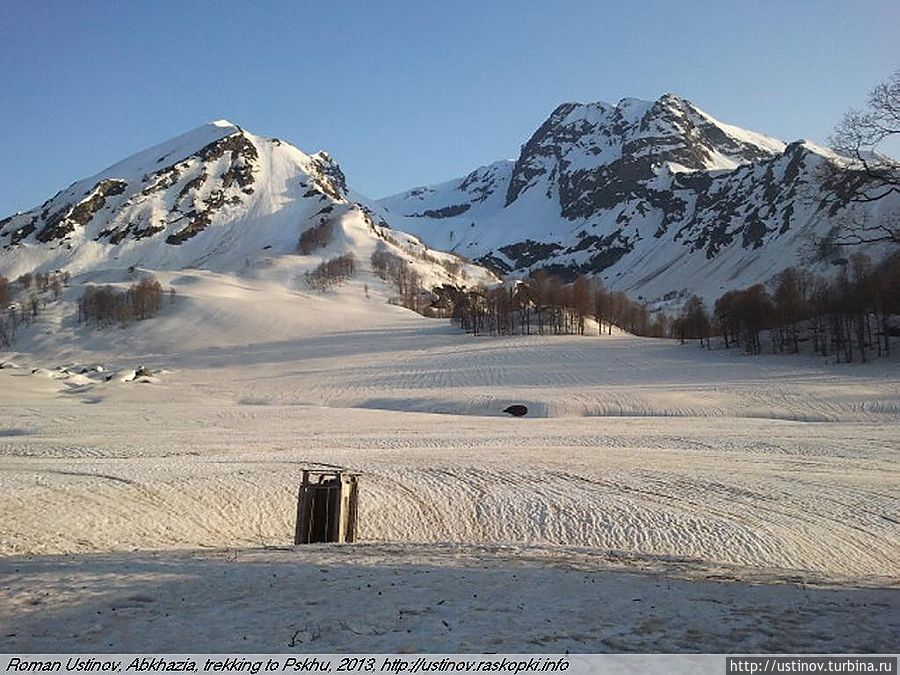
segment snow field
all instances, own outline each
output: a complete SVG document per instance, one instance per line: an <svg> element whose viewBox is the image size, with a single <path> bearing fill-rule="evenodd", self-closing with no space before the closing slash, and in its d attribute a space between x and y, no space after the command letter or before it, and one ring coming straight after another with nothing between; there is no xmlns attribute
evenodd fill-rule
<svg viewBox="0 0 900 675"><path fill-rule="evenodd" d="M158 319L100 333L61 318L55 330L35 335L35 351L6 359L24 367L0 369L0 458L0 552L15 554L289 544L300 466L317 462L342 465L364 472L360 535L365 541L486 543L573 546L655 555L672 555L757 568L803 570L833 578L896 578L900 553L897 425L900 407L896 360L851 367L795 357L758 357L626 336L475 338L460 333L447 322L428 320L383 303L378 287L367 300L356 281L325 297L260 279L192 273L163 278L180 289L175 302ZM511 420L500 411L512 402L528 404L531 417ZM139 364L156 375L126 382ZM27 364L37 358L46 366L33 374ZM276 279L283 271L275 265L265 272Z"/></svg>
<svg viewBox="0 0 900 675"><path fill-rule="evenodd" d="M306 291L293 261L276 257L250 275L160 271L161 282L179 291L157 319L99 332L73 322L74 288L42 314L21 342L29 351L0 354L0 651L16 651L566 651L890 651L899 625L898 361L849 366L796 357L755 357L627 336L472 338L449 325L384 304L390 290L365 275L324 296ZM320 462L361 470L360 545L291 548L300 469ZM529 417L514 420L499 412L512 402L529 405ZM134 378L140 364L154 375Z"/></svg>

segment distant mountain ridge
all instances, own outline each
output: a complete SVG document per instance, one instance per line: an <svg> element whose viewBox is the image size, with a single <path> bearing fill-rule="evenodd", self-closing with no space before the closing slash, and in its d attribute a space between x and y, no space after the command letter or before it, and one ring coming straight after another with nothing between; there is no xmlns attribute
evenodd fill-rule
<svg viewBox="0 0 900 675"><path fill-rule="evenodd" d="M386 219L433 246L462 253L501 272L522 275L541 267L570 278L583 273L601 277L610 287L650 299L693 291L712 299L724 290L764 281L791 264L813 265L813 243L843 218L878 218L899 205L896 200L867 206L854 204L840 185L823 186L819 170L823 162L841 162L834 152L807 142L789 143L723 123L688 101L668 93L654 102L626 98L616 105L567 103L558 106L522 147L517 160L499 161L454 181L417 188L379 201Z"/></svg>

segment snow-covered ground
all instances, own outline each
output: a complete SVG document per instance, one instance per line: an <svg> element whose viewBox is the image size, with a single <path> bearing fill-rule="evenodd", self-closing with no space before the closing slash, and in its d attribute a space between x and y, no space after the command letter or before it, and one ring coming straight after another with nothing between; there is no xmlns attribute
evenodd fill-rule
<svg viewBox="0 0 900 675"><path fill-rule="evenodd" d="M825 587L793 582L735 583L735 569L644 559L621 560L599 551L551 550L508 548L360 544L275 550L126 553L28 557L0 560L1 652L312 652L562 653L625 652L895 652L898 623L898 591L879 588Z"/></svg>
<svg viewBox="0 0 900 675"><path fill-rule="evenodd" d="M629 336L472 338L448 324L384 305L383 289L352 282L332 296L311 295L273 282L201 272L162 275L179 293L156 319L101 333L74 325L63 307L49 307L29 336L28 351L0 354L0 375L0 610L0 651L96 650L355 651L594 651L891 650L900 624L900 440L900 362L840 365L799 357L757 357ZM318 462L362 471L359 545L280 550L291 542L300 467ZM531 415L513 420L500 412L511 403L525 403ZM139 364L154 372L154 377L131 379Z"/></svg>

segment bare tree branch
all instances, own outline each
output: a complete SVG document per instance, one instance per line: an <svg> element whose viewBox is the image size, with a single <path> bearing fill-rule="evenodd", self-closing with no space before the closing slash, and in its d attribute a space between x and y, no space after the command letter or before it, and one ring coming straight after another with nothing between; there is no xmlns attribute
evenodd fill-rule
<svg viewBox="0 0 900 675"><path fill-rule="evenodd" d="M826 182L834 186L841 185L849 194L850 201L871 202L883 199L892 194L900 194L900 162L877 151L877 147L887 139L900 135L900 69L886 81L880 84L870 93L866 111L850 110L837 126L830 142L835 150L847 158L848 165L829 164L826 169ZM876 237L875 241L897 241L890 236L897 229L887 226L887 239Z"/></svg>

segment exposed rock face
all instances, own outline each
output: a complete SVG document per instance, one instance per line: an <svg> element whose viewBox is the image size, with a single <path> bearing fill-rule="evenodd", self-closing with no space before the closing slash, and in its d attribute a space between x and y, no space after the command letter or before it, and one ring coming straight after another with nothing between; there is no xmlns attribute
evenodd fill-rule
<svg viewBox="0 0 900 675"><path fill-rule="evenodd" d="M671 95L666 95L649 106L645 102L626 100L614 107L601 103L586 105L571 103L560 105L524 146L515 164L506 194L506 206L512 204L525 191L552 174L558 184L562 215L570 220L591 215L600 209L613 207L630 198L653 199L653 191L645 184L657 175L660 166L670 162L683 170L700 171L752 162L769 157L773 153L761 147L729 136L690 103Z"/></svg>
<svg viewBox="0 0 900 675"><path fill-rule="evenodd" d="M94 215L106 206L107 197L119 195L127 189L127 182L121 180L107 179L98 182L88 194L86 198L73 205L64 205L53 213L48 215L49 209L44 209L41 215L44 225L36 237L38 241L46 243L52 240L61 239L73 232L77 226L83 227L92 219Z"/></svg>
<svg viewBox="0 0 900 675"><path fill-rule="evenodd" d="M9 236L9 244L3 248L10 248L17 245L33 233L37 228L37 221L38 217L36 215L16 229L12 228L0 234L0 236Z"/></svg>
<svg viewBox="0 0 900 675"><path fill-rule="evenodd" d="M332 199L339 200L345 199L348 190L345 177L339 165L328 153L322 151L312 156L316 170L312 174L313 182L318 190Z"/></svg>
<svg viewBox="0 0 900 675"><path fill-rule="evenodd" d="M812 241L826 232L837 220L859 214L843 186L822 183L821 164L840 160L832 152L808 143L784 144L778 140L721 123L686 100L668 94L653 102L625 99L615 106L603 103L559 105L522 147L518 158L476 170L460 180L415 189L380 201L393 225L420 236L432 246L458 251L500 272L524 275L542 267L570 279L584 273L600 277L611 287L652 298L674 291L698 292L715 298L722 290L765 280L788 265L809 263Z"/></svg>
<svg viewBox="0 0 900 675"><path fill-rule="evenodd" d="M438 219L443 218L449 218L454 217L466 212L471 208L471 204L459 204L445 207L438 209L431 209L427 210L421 214L408 214L409 216L416 217L426 217Z"/></svg>
<svg viewBox="0 0 900 675"><path fill-rule="evenodd" d="M166 244L179 245L200 233L211 223L215 213L227 205L240 205L244 194L252 194L254 178L253 174L258 158L257 148L241 131L204 146L197 154L201 167L197 175L185 183L179 191L173 212L182 214L188 221L184 227L166 237ZM135 236L151 236L165 228L158 225L148 227L139 232L135 231ZM225 161L222 172L211 178L207 166L220 166Z"/></svg>
<svg viewBox="0 0 900 675"><path fill-rule="evenodd" d="M502 247L498 249L508 259L513 263L512 269L525 268L530 267L536 263L545 259L551 256L562 247L554 243L541 243L529 239L524 241Z"/></svg>

